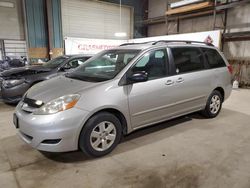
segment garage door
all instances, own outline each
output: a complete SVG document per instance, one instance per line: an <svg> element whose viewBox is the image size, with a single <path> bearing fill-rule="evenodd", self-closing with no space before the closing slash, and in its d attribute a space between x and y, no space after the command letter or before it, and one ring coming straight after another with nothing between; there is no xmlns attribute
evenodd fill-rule
<svg viewBox="0 0 250 188"><path fill-rule="evenodd" d="M27 56L26 41L16 40L4 40L4 45L5 55L12 58L20 58L22 56L28 57Z"/></svg>
<svg viewBox="0 0 250 188"><path fill-rule="evenodd" d="M119 19L120 12L119 9L119 5L108 3L94 1L82 0L62 0L62 21L63 37L76 37L93 38L97 38L114 39L114 32L120 32ZM122 24L121 28L122 32L126 32L128 37L124 39L131 38L133 31L133 8L126 6L122 6Z"/></svg>

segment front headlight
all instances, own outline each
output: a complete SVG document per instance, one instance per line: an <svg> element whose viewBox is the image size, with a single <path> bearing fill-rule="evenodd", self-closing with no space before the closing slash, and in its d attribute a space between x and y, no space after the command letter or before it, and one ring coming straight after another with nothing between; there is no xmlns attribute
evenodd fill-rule
<svg viewBox="0 0 250 188"><path fill-rule="evenodd" d="M33 114L38 115L45 115L54 114L58 112L67 110L74 107L78 100L79 100L80 96L79 94L72 94L70 95L66 95L53 100L47 103L34 112L33 113Z"/></svg>
<svg viewBox="0 0 250 188"><path fill-rule="evenodd" d="M25 79L18 79L20 80L15 79L13 80L3 80L2 85L3 87L8 88L14 87L21 84L25 82Z"/></svg>

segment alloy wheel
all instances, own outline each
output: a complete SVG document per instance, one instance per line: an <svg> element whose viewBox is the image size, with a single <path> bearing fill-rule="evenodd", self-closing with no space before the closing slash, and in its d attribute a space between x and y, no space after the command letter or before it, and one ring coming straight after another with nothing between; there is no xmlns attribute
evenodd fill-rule
<svg viewBox="0 0 250 188"><path fill-rule="evenodd" d="M210 104L210 111L212 114L216 114L220 109L221 101L219 96L218 95L214 95L211 99Z"/></svg>
<svg viewBox="0 0 250 188"><path fill-rule="evenodd" d="M90 143L94 150L99 151L104 151L111 147L114 142L116 138L116 128L114 124L108 121L104 121L95 126L91 133L90 138Z"/></svg>

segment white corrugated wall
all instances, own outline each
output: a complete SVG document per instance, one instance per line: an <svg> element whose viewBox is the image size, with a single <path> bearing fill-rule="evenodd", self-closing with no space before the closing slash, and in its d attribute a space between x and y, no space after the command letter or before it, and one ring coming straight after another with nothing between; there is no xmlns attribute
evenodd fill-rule
<svg viewBox="0 0 250 188"><path fill-rule="evenodd" d="M5 1L0 1L3 4L0 4L0 39L9 39L22 40L25 38L24 33L24 24L22 12L22 5L21 0L7 0ZM10 4L13 7L6 7L5 8L4 3Z"/></svg>
<svg viewBox="0 0 250 188"><path fill-rule="evenodd" d="M120 31L119 16L119 5L115 4L100 2L96 1L82 0L61 0L62 12L62 19L63 37L76 37L93 38L97 38L114 39L114 33ZM127 33L127 37L123 39L129 39L133 34L133 8L126 6L122 6L122 18L121 31Z"/></svg>

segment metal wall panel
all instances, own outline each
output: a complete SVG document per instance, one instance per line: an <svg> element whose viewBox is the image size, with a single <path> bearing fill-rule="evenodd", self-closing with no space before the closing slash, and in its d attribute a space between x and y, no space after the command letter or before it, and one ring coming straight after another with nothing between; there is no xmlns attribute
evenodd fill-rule
<svg viewBox="0 0 250 188"><path fill-rule="evenodd" d="M132 18L134 22L134 26L133 31L134 35L133 38L137 38L146 37L147 35L147 27L144 26L141 21L145 19L147 19L148 9L148 0L122 0L122 4L125 5L133 7L134 11L134 18ZM102 0L100 1L105 1L107 2L119 4L119 0Z"/></svg>
<svg viewBox="0 0 250 188"><path fill-rule="evenodd" d="M0 6L0 23L1 27L0 32L0 39L18 39L16 40L24 39L24 25L23 21L22 8L21 1L19 0L10 0L6 1L2 1L5 2L10 3L14 6L12 7L8 7Z"/></svg>
<svg viewBox="0 0 250 188"><path fill-rule="evenodd" d="M148 18L153 18L158 17L164 15L165 15L166 10L167 2L166 0L149 0L148 4L149 2L149 5Z"/></svg>
<svg viewBox="0 0 250 188"><path fill-rule="evenodd" d="M62 32L61 17L61 4L60 0L52 0L52 11L53 31L53 47L56 48L62 48L63 46Z"/></svg>
<svg viewBox="0 0 250 188"><path fill-rule="evenodd" d="M26 17L27 25L27 29L29 45L29 48L38 47L47 47L48 43L47 31L46 12L45 5L45 1L41 0L25 0Z"/></svg>
<svg viewBox="0 0 250 188"><path fill-rule="evenodd" d="M62 20L63 36L73 37L96 38L102 38L111 39L115 38L114 33L120 31L119 24L119 5L115 4L94 1L80 0L61 0L62 5ZM122 19L121 30L127 33L128 37L123 39L131 38L133 35L133 9L124 5L122 8Z"/></svg>
<svg viewBox="0 0 250 188"><path fill-rule="evenodd" d="M22 56L27 56L27 54L26 41L16 40L4 40L5 55L12 58L20 58Z"/></svg>

